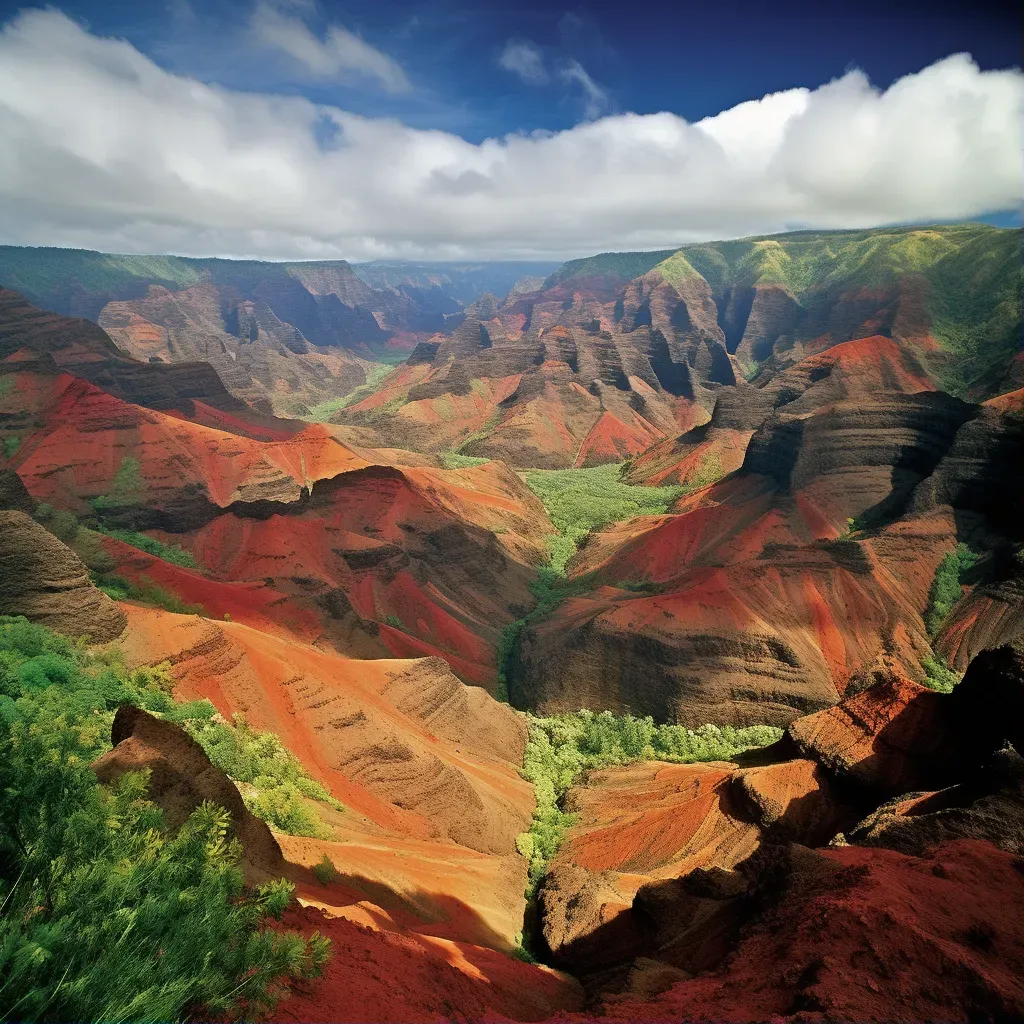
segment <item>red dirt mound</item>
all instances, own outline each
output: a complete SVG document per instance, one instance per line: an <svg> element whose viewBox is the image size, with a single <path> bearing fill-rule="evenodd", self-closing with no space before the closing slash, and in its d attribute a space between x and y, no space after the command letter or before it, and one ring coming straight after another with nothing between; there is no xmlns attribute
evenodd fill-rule
<svg viewBox="0 0 1024 1024"><path fill-rule="evenodd" d="M736 951L720 971L675 985L655 1001L643 1002L626 995L606 1004L603 1015L575 1019L647 1022L788 1020L811 1021L929 1021L1012 1020L1024 1018L1024 917L1021 913L1022 867L1020 860L984 842L964 840L943 845L922 859L886 850L850 847L803 853L793 858L789 880L778 899L748 926Z"/></svg>
<svg viewBox="0 0 1024 1024"><path fill-rule="evenodd" d="M478 946L373 929L346 920L326 918L312 908L289 910L279 927L308 932L317 929L332 940L332 957L321 979L297 985L275 1010L274 1020L282 1022L364 1024L368 1021L399 1024L444 1024L454 1020L488 1022L549 1020L557 1013L580 1009L583 995L572 979L544 967L528 964Z"/></svg>

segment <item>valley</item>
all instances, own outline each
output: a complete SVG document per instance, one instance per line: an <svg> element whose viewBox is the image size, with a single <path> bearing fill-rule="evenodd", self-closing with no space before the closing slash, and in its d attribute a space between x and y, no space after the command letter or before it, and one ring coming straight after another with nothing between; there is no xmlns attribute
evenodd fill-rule
<svg viewBox="0 0 1024 1024"><path fill-rule="evenodd" d="M1011 1019L1024 1013L1020 880L1024 842L1024 370L1020 230L955 224L769 236L544 264L266 263L0 247L0 715L10 744L75 745L84 801L118 800L117 781L143 768L168 830L186 830L210 800L223 807L236 865L250 888L285 879L295 895L244 926L306 944L274 976L271 1020L540 1021ZM211 981L207 1006L254 1018L261 993L235 1004ZM55 1013L94 1013L68 996Z"/></svg>

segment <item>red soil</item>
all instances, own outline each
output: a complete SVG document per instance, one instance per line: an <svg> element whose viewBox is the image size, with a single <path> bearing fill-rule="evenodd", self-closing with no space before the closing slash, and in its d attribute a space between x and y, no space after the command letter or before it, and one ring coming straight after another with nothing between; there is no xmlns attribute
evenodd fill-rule
<svg viewBox="0 0 1024 1024"><path fill-rule="evenodd" d="M278 1007L273 1020L284 1022L401 1022L407 1024L460 1021L500 1022L549 1020L556 1012L579 1010L583 998L577 985L565 976L547 968L524 963L482 947L371 928L341 919L326 919L311 908L286 913L280 927L300 930L307 934L316 928L332 940L332 955L323 978L297 985Z"/></svg>
<svg viewBox="0 0 1024 1024"><path fill-rule="evenodd" d="M602 1016L560 1018L641 1022L792 1020L807 1021L956 1021L1024 1018L1024 915L1020 914L1022 885L1021 860L982 841L965 840L943 845L922 859L887 850L847 847L813 853L815 860L783 895L781 903L749 926L738 948L720 971L677 984L657 999L645 1003L627 995L607 1003Z"/></svg>
<svg viewBox="0 0 1024 1024"><path fill-rule="evenodd" d="M233 501L272 497L281 500L298 500L300 490L315 481L368 465L366 461L337 441L325 427L311 426L284 440L258 441L121 401L80 379L59 377L27 393L53 396L44 412L46 425L32 435L16 466L29 491L37 498L78 509L86 499L108 494L126 455L138 459L143 498L149 501L172 497L189 485L200 488L217 505L226 506Z"/></svg>
<svg viewBox="0 0 1024 1024"><path fill-rule="evenodd" d="M928 377L918 372L909 365L898 342L881 335L874 335L835 345L802 360L799 364L800 370L810 372L822 367L840 368L848 388L867 394L880 390L897 391L909 394L925 391L934 391L935 387Z"/></svg>

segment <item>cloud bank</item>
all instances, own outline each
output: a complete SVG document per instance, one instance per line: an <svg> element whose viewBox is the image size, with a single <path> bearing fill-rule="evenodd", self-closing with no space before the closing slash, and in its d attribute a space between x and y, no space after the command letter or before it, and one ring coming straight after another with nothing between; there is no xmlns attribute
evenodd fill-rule
<svg viewBox="0 0 1024 1024"><path fill-rule="evenodd" d="M121 250L300 258L573 256L605 250L667 247L687 241L781 230L797 226L854 227L905 220L965 218L1020 203L1024 77L1019 71L980 72L967 55L952 56L878 91L856 70L816 90L797 89L764 97L693 124L669 113L613 115L560 132L514 135L473 144L446 132L415 130L393 120L369 119L299 98L234 92L166 72L125 41L95 37L58 12L34 10L19 15L0 32L0 227L5 242Z"/></svg>

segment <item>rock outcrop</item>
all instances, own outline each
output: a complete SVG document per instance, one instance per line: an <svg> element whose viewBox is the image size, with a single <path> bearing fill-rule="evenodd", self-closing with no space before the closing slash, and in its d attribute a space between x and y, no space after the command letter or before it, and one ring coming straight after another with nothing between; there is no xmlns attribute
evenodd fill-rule
<svg viewBox="0 0 1024 1024"><path fill-rule="evenodd" d="M179 726L156 717L137 707L127 705L119 708L114 719L111 736L113 748L93 763L92 768L100 782L112 784L127 772L149 771L148 797L162 809L167 826L178 828L200 804L207 801L224 808L230 815L233 833L242 846L242 865L249 883L280 876L284 868L284 860L279 846L268 826L247 809L236 787L226 775L212 764L200 745Z"/></svg>
<svg viewBox="0 0 1024 1024"><path fill-rule="evenodd" d="M782 741L746 757L751 762L698 765L644 764L592 772L585 787L571 790L564 807L579 815L553 865L541 895L543 932L556 963L580 973L591 994L604 993L608 1014L654 992L701 992L700 978L726 992L754 935L777 933L791 905L812 905L827 891L841 902L848 882L858 902L868 896L859 879L869 876L885 889L891 870L913 886L918 858L941 864L962 855L1001 874L1024 844L1024 760L1003 739L1019 744L1024 668L1020 651L1007 647L978 657L952 696L929 691L901 677L886 678L832 708L794 721ZM896 944L903 949L917 921L937 944L952 936L939 917L918 918L916 906L900 923ZM974 884L983 884L978 875L962 890L969 905ZM1001 998L1014 998L1010 990L989 979ZM772 984L800 986L795 974ZM653 1005L639 1015L659 1020ZM936 866L934 876L949 878Z"/></svg>
<svg viewBox="0 0 1024 1024"><path fill-rule="evenodd" d="M118 637L125 629L126 617L119 607L92 584L88 569L72 551L46 530L21 511L0 511L0 614L21 616L74 638L85 637L94 642L106 642Z"/></svg>

